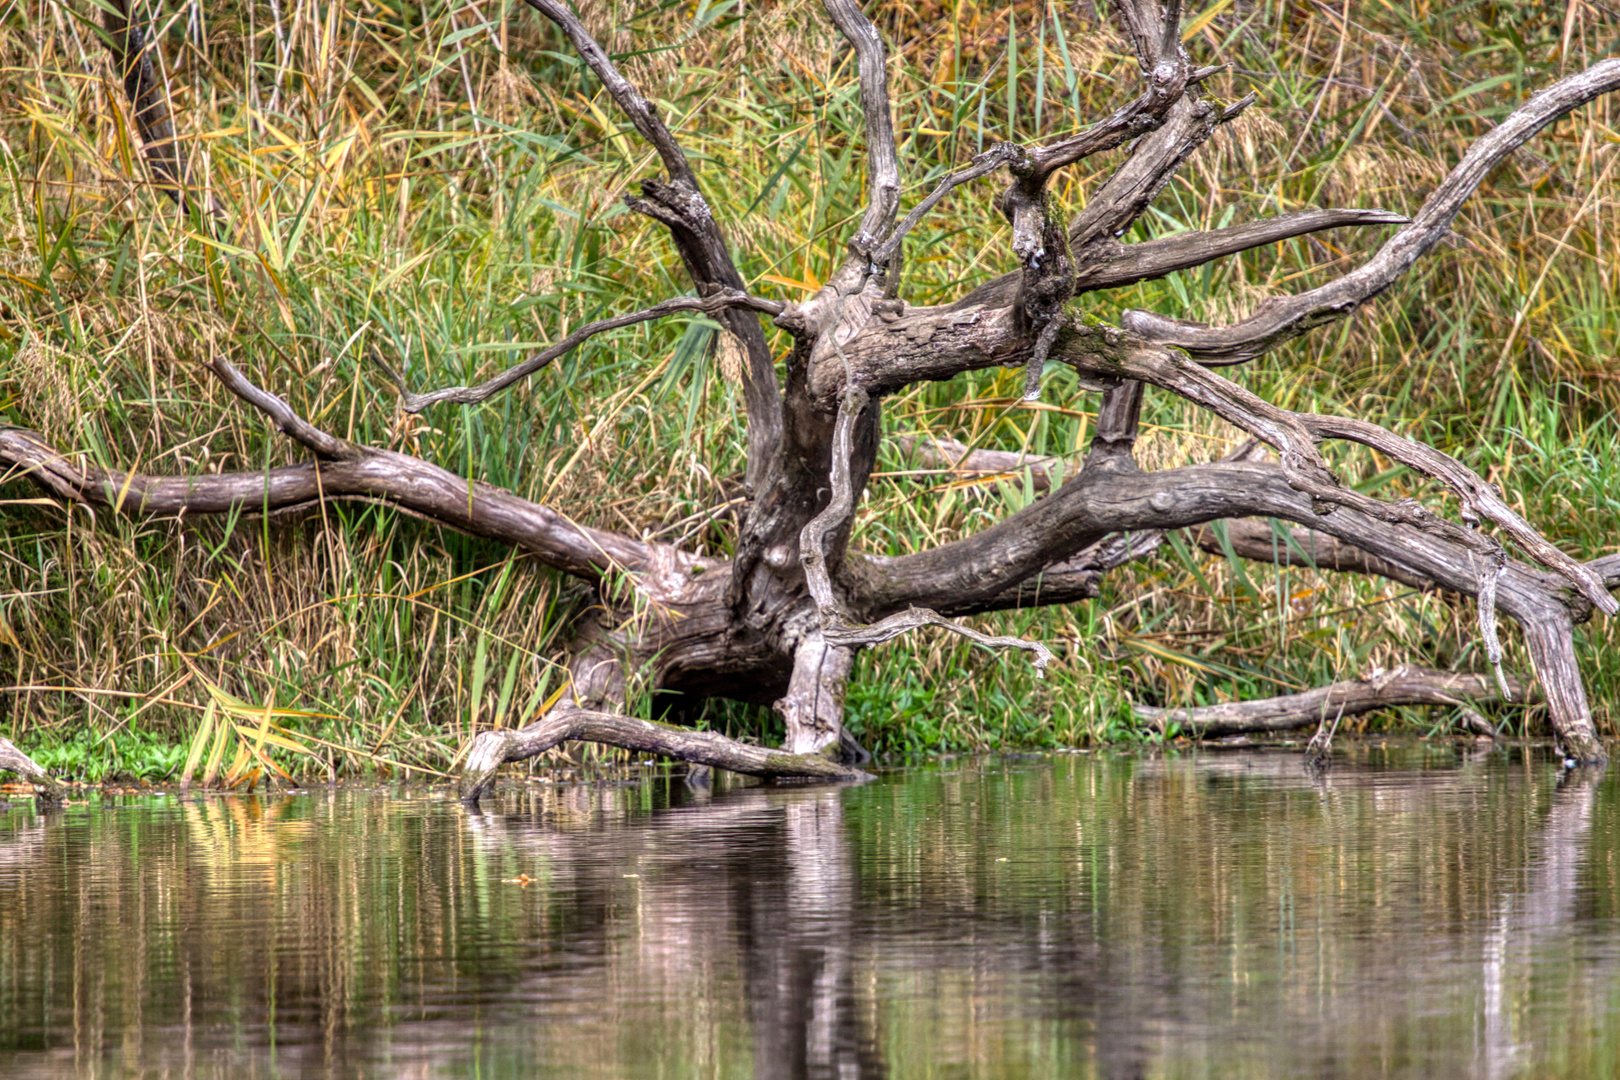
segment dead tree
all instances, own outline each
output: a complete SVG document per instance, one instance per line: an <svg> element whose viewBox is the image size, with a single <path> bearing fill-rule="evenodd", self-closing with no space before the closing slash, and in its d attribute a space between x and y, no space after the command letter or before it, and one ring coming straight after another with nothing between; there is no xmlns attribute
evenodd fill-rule
<svg viewBox="0 0 1620 1080"><path fill-rule="evenodd" d="M1163 531L1258 515L1294 522L1333 542L1337 567L1430 583L1477 600L1479 634L1504 694L1497 612L1518 622L1556 735L1571 758L1603 761L1572 646L1572 628L1597 610L1614 615L1618 567L1574 561L1508 508L1495 488L1449 455L1362 419L1286 411L1217 373L1345 316L1384 291L1443 237L1462 203L1495 165L1554 120L1620 85L1620 60L1607 60L1541 90L1475 144L1411 220L1381 211L1318 209L1134 244L1119 241L1189 157L1254 99L1218 106L1200 88L1223 68L1197 65L1182 44L1180 0L1122 0L1112 5L1140 61L1136 94L1112 114L1051 145L994 145L904 212L883 41L854 0L823 0L828 15L855 53L866 140L867 200L841 266L815 296L794 304L749 295L682 146L563 0L526 0L563 33L661 161L664 176L643 181L628 206L668 227L697 293L589 324L486 384L416 393L399 383L405 409L488 401L594 335L679 312L708 312L742 343L747 435L746 504L729 561L575 522L564 513L462 477L414 456L346 442L315 426L217 356L213 374L309 453L307 462L253 473L168 478L87 470L28 430L0 429L0 461L61 498L138 514L216 513L358 497L388 503L452 528L507 543L586 583L630 582L602 604L652 612L622 629L584 628L571 661L572 695L526 729L479 734L465 764L462 795L476 800L503 763L528 758L566 740L591 740L765 777L850 777L857 772L841 753L844 690L856 651L926 627L955 631L989 647L1027 650L1043 666L1051 656L1039 642L983 636L951 620L960 616L1091 598L1100 573L1152 550ZM885 396L916 383L998 366L1023 367L1033 397L1047 362L1068 365L1101 397L1094 439L1082 469L1059 487L980 532L917 554L888 558L862 553L852 536L852 512L875 464ZM1075 317L1086 294L1184 270L1249 249L1332 227L1399 225L1367 262L1325 286L1268 300L1232 326L1207 326L1131 310L1117 327ZM954 189L1005 171L998 205L1011 224L1013 270L943 306L908 305L903 274L906 235ZM1206 408L1277 452L1274 463L1238 458L1147 473L1132 456L1146 386ZM655 688L775 704L785 720L786 744L779 752L621 714L625 673L648 670ZM1460 501L1457 523L1411 500L1383 502L1340 484L1321 448L1329 439L1361 443L1449 487ZM155 173L170 188L184 181L169 147L169 118L143 89L129 21L111 20L110 44L131 88ZM1121 146L1129 153L1076 217L1065 221L1048 188L1058 169ZM765 316L793 337L780 377L760 321Z"/></svg>

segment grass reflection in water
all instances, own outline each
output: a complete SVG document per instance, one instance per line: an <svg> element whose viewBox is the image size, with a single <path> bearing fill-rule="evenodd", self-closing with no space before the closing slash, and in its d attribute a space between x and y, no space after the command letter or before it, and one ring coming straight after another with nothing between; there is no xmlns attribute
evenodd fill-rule
<svg viewBox="0 0 1620 1080"><path fill-rule="evenodd" d="M1044 762L964 761L890 775L864 788L691 790L665 775L635 785L513 786L476 816L429 792L325 791L285 797L109 800L40 817L24 805L0 812L0 1076L53 1076L1027 1076L1613 1076L1620 1039L1615 782L1580 773L1563 781L1544 755L1418 745L1353 751L1325 780L1308 779L1294 754L1208 752L1180 757L1074 756Z"/></svg>

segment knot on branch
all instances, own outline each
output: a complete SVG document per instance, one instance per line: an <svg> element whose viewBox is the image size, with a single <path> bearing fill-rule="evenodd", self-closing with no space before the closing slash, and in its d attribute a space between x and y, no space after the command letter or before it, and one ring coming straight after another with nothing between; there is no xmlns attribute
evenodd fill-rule
<svg viewBox="0 0 1620 1080"><path fill-rule="evenodd" d="M673 229L680 229L696 237L713 221L713 214L702 194L683 180L665 180L649 179L640 183L641 193L639 197L628 193L623 197L626 206Z"/></svg>

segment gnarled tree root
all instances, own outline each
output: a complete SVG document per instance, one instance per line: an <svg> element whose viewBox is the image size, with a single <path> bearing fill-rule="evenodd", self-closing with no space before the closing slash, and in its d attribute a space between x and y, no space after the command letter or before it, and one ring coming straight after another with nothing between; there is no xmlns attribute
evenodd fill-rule
<svg viewBox="0 0 1620 1080"><path fill-rule="evenodd" d="M57 805L62 801L63 791L61 784L30 758L19 750L8 739L0 738L0 772L12 771L24 777L34 785L37 796L41 805Z"/></svg>
<svg viewBox="0 0 1620 1080"><path fill-rule="evenodd" d="M1402 665L1394 669L1292 695L1207 706L1164 710L1137 704L1135 714L1162 732L1172 723L1180 724L1187 734L1203 737L1288 731L1319 724L1323 720L1358 715L1389 707L1419 705L1448 705L1467 708L1502 698L1492 676L1441 671L1414 665ZM1514 701L1531 700L1531 691L1512 678L1508 679Z"/></svg>
<svg viewBox="0 0 1620 1080"><path fill-rule="evenodd" d="M764 778L834 780L866 780L868 773L816 754L796 754L745 744L719 734L581 708L572 704L559 704L541 719L521 729L483 732L475 738L460 777L460 796L464 802L474 803L492 787L496 771L503 764L533 757L567 740L590 741Z"/></svg>

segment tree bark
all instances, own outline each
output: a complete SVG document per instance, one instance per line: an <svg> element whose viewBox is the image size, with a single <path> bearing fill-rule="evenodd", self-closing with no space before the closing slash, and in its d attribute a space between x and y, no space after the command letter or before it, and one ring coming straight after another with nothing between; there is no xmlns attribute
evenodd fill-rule
<svg viewBox="0 0 1620 1080"><path fill-rule="evenodd" d="M23 753L8 739L0 738L0 772L11 771L23 777L32 784L41 805L50 806L58 805L63 799L63 786L29 757Z"/></svg>
<svg viewBox="0 0 1620 1080"><path fill-rule="evenodd" d="M1289 731L1318 724L1325 720L1360 715L1390 707L1443 705L1466 707L1502 699L1491 677L1443 671L1404 664L1390 671L1376 671L1364 677L1292 695L1205 706L1166 709L1135 705L1136 715L1163 733L1174 723L1187 735L1202 737ZM1514 681L1510 700L1525 702L1526 690Z"/></svg>

